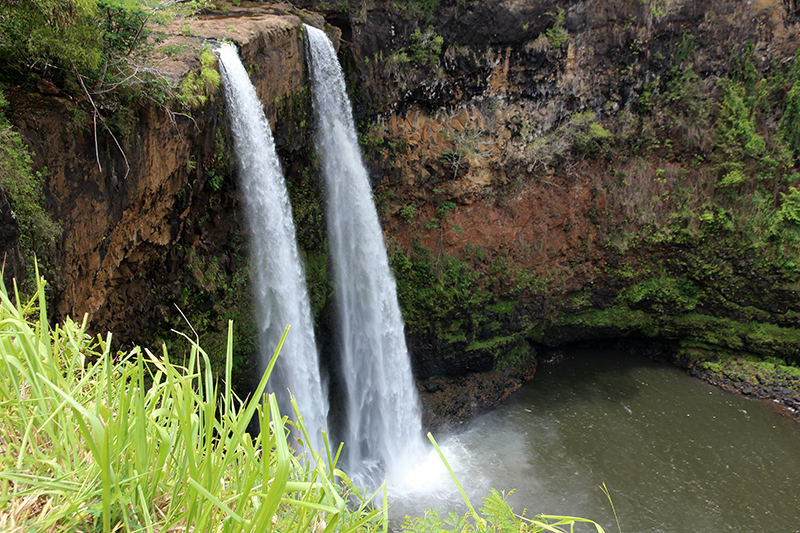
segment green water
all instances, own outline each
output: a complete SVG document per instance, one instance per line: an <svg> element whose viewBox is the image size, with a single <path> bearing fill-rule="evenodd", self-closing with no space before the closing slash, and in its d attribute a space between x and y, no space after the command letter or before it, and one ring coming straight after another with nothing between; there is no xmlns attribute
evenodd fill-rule
<svg viewBox="0 0 800 533"><path fill-rule="evenodd" d="M438 438L475 505L491 486L504 491L517 490L507 498L517 512L563 514L595 519L608 531L617 531L610 505L599 487L605 482L611 493L623 533L757 531L800 532L800 425L777 414L771 405L720 391L670 366L616 351L572 351L556 364L542 364L535 379L501 407L478 418L459 432ZM444 469L432 455L409 475L405 485L396 489L392 516L420 515L425 507L464 511ZM595 531L584 527L575 531Z"/></svg>

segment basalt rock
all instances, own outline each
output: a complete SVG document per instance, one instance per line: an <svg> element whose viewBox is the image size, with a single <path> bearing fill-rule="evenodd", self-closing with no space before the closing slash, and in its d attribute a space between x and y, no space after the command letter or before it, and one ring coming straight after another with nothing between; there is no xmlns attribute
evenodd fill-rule
<svg viewBox="0 0 800 533"><path fill-rule="evenodd" d="M313 268L307 268L324 345L334 338L328 327L332 289L326 275L323 208L310 140L313 129L303 61L302 22L323 26L337 39L387 242L397 274L415 370L429 397L451 387L439 377L467 380L507 364L528 369L539 348L553 348L578 341L627 337L639 339L694 339L708 350L725 349L800 361L800 310L796 274L788 262L742 245L730 229L735 200L755 192L729 188L729 204L710 207L701 200L722 195L715 125L725 78L732 71L735 52L760 76L788 69L800 44L800 19L779 0L715 0L648 2L597 0L442 2L430 13L415 14L392 0L367 2L300 2L305 11L291 5L250 3L205 15L184 28L169 28L171 43L184 49L161 66L175 80L200 69L199 51L205 39L232 39L238 44L269 117L287 176L301 243ZM233 282L245 266L236 184L231 166L223 161L229 150L222 95L215 93L200 107L167 109L145 99L129 108L131 122L111 136L100 122L95 136L92 105L81 96L11 91L9 117L34 150L37 164L50 170L46 193L66 231L57 256L56 307L59 316L88 314L93 332L112 331L119 340L135 341L179 316L174 304L185 300L204 312L202 329L224 329L232 305L223 309L223 293L244 289ZM763 205L777 205L789 187L760 178ZM694 73L689 96L674 87L681 73ZM776 138L777 114L758 123L768 138ZM786 84L769 93L785 98Z"/></svg>

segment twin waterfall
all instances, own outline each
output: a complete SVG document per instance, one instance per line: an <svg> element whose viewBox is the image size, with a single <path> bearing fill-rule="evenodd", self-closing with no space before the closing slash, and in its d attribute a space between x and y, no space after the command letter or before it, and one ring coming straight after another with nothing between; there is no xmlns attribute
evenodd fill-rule
<svg viewBox="0 0 800 533"><path fill-rule="evenodd" d="M334 284L336 347L344 383L345 427L333 429L333 434L345 442L344 459L349 472L363 482L372 483L384 477L396 478L404 467L422 454L421 417L403 331L403 322L369 182L361 157L343 75L331 42L321 30L305 25L307 59L311 76L317 147L325 180L328 235ZM255 293L257 299L263 357L267 362L286 324L292 327L278 361L271 388L276 394L287 389L296 397L314 446L318 448L320 431L327 430L328 395L321 377L302 263L299 258L288 197L270 130L260 102L233 46L225 45L218 50L239 168L240 182L250 231Z"/></svg>
<svg viewBox="0 0 800 533"><path fill-rule="evenodd" d="M265 370L286 326L290 324L290 330L271 378L270 389L276 392L283 415L292 413L287 388L295 397L316 450L322 442L320 431L327 429L328 399L321 379L309 299L305 282L305 272L299 255L289 198L270 128L260 101L234 46L226 43L217 50L237 159L242 200L249 229L254 293L262 354L260 372Z"/></svg>

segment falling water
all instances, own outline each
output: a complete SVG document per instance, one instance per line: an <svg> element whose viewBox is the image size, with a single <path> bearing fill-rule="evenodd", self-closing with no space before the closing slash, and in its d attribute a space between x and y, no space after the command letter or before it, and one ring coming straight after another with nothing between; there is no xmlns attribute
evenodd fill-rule
<svg viewBox="0 0 800 533"><path fill-rule="evenodd" d="M397 478L405 467L418 456L422 447L420 411L404 337L403 322L396 295L396 284L391 272L366 170L362 162L343 74L332 45L323 31L305 25L312 83L313 101L317 123L317 148L320 154L326 186L329 241L333 262L342 373L346 383L347 405L347 425L344 437L349 468L364 475L380 472L391 478Z"/></svg>
<svg viewBox="0 0 800 533"><path fill-rule="evenodd" d="M257 305L261 352L261 371L265 370L287 324L291 327L271 379L270 388L278 395L284 415L290 413L288 390L295 396L315 448L320 451L321 431L326 429L328 402L320 376L319 365L304 271L298 252L290 203L271 132L260 101L233 45L222 45L218 51L239 170L239 176L249 229L254 280L253 288Z"/></svg>

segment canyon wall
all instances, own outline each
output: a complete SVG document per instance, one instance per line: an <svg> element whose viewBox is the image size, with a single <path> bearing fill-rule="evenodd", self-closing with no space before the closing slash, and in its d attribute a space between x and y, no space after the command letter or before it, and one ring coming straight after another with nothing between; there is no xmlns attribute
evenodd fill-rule
<svg viewBox="0 0 800 533"><path fill-rule="evenodd" d="M660 355L733 390L752 390L746 377L719 364L740 357L769 362L770 375L792 374L783 365L800 360L797 253L799 225L792 221L800 152L797 106L800 21L792 5L776 0L746 3L719 1L613 1L382 3L328 5L327 19L342 27L344 60L376 187L419 377L439 394L439 376L521 366L535 356L568 344L638 338ZM796 406L800 385L795 378L759 378L758 393Z"/></svg>
<svg viewBox="0 0 800 533"><path fill-rule="evenodd" d="M775 218L756 227L753 203L779 210L796 176L797 151L787 157L782 147L744 155L735 151L742 138L725 137L733 83L767 84L794 68L799 42L797 16L778 0L747 3L710 0L697 2L515 2L443 3L426 18L405 16L394 7L377 3L351 13L341 31L347 36L356 108L362 113L366 147L379 174L377 190L404 295L419 370L430 375L443 372L442 363L457 358L464 372L494 366L504 352L621 336L678 339L794 360L798 357L798 304L793 245L779 246ZM778 131L787 121L787 95L795 82L780 78L765 111L747 110L761 140L797 134ZM760 175L731 185L733 163L743 176ZM785 157L769 171L759 173L764 160ZM774 326L776 335L764 335L753 324ZM417 297L439 294L431 308Z"/></svg>
<svg viewBox="0 0 800 533"><path fill-rule="evenodd" d="M189 72L200 74L203 39L231 39L237 43L267 110L287 178L324 357L331 359L330 300L323 196L312 139L311 102L303 66L302 21L323 27L338 41L364 151L398 284L415 370L428 399L460 386L479 401L461 401L453 417L493 405L531 374L537 355L569 343L625 338L665 341L667 356L688 367L731 353L797 363L800 353L799 198L795 198L799 139L793 107L800 91L800 22L792 6L782 1L664 0L417 2L323 2L227 5L167 34L176 51L159 65L177 83ZM218 358L229 319L235 319L238 373L247 376L247 355L256 349L248 292L247 257L221 92L213 90L177 108L143 98L121 109L100 109L104 117L117 118L114 137L93 119L92 103L79 94L39 94L12 89L10 118L35 151L37 164L48 167L47 196L51 212L65 225L51 280L58 318L88 314L93 332L112 331L120 343L173 339L170 328L186 331L182 311ZM501 380L480 377L492 369Z"/></svg>

